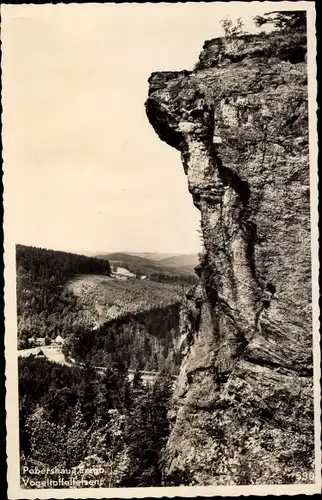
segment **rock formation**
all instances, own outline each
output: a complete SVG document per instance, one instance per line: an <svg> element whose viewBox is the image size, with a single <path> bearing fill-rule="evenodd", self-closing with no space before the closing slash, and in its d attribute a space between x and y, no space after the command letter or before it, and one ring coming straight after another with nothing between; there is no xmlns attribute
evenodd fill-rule
<svg viewBox="0 0 322 500"><path fill-rule="evenodd" d="M171 416L172 430L167 446L165 469L165 483L176 485L286 484L300 482L299 473L312 471L314 457L313 428L310 220L306 43L306 35L274 33L214 39L205 43L195 70L153 73L149 79L150 89L146 105L148 119L161 139L180 151L193 203L200 210L204 249L197 270L201 283L188 293L181 314L181 328L185 338L185 352L175 391Z"/></svg>

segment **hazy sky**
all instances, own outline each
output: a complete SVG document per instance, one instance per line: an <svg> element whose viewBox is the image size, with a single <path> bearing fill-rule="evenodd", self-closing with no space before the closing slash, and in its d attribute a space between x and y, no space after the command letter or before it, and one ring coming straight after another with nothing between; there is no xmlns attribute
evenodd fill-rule
<svg viewBox="0 0 322 500"><path fill-rule="evenodd" d="M254 31L252 16L260 12L277 9L277 4L253 2L247 4L233 2L210 4L141 4L2 5L3 129L6 214L10 219L10 236L15 242L50 248L82 252L126 251L199 252L200 242L197 232L199 213L193 205L178 152L160 141L146 118L144 105L148 92L148 78L152 71L191 69L197 61L204 41L224 34L219 22L226 14L233 20L242 15L246 30Z"/></svg>

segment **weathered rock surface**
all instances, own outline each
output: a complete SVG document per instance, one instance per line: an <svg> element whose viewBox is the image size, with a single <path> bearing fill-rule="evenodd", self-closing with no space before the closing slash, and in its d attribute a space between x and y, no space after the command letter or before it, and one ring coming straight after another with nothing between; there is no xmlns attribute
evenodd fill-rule
<svg viewBox="0 0 322 500"><path fill-rule="evenodd" d="M180 151L193 203L200 209L204 248L198 271L201 281L188 295L181 316L182 331L185 335L185 353L173 400L172 430L167 447L165 478L169 484L282 484L299 482L295 473L312 470L314 457L313 428L311 282L310 223L306 41L304 35L265 34L207 41L194 71L153 73L150 78L150 90L146 105L148 119L161 139Z"/></svg>

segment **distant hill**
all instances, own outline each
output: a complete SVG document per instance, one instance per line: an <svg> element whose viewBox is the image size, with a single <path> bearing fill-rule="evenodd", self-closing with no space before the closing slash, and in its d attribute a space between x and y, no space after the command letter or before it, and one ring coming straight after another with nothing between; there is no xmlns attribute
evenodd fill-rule
<svg viewBox="0 0 322 500"><path fill-rule="evenodd" d="M102 259L114 262L127 262L131 263L132 262L138 264L146 265L150 266L153 262L151 259L137 255L127 253L119 252L115 252L113 253L109 253L97 255L94 256L97 258Z"/></svg>
<svg viewBox="0 0 322 500"><path fill-rule="evenodd" d="M99 258L108 260L112 266L120 266L125 268L134 273L139 277L145 275L152 279L157 277L155 275L163 276L166 278L174 278L178 275L174 269L168 269L149 259L142 257L124 253L119 253L105 254L101 254Z"/></svg>
<svg viewBox="0 0 322 500"><path fill-rule="evenodd" d="M162 275L170 279L180 276L189 276L194 277L195 273L194 269L198 262L198 256L195 254L181 254L149 253L115 252L113 253L99 254L95 257L102 259L107 259L112 264L118 264L128 268L132 272L138 275L146 275L152 279L157 279L157 274Z"/></svg>
<svg viewBox="0 0 322 500"><path fill-rule="evenodd" d="M172 253L165 253L149 252L145 252L141 253L137 252L126 252L127 254L136 256L146 258L155 262L156 262L169 258L178 256L180 254Z"/></svg>
<svg viewBox="0 0 322 500"><path fill-rule="evenodd" d="M159 265L161 265L165 267L175 268L188 267L195 267L198 263L198 255L196 254L189 254L185 255L176 255L171 257L165 258L159 261Z"/></svg>

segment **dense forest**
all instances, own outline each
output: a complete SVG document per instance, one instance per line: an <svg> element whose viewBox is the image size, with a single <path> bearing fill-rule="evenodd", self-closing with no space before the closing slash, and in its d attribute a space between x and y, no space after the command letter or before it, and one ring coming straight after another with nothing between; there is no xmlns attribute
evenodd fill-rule
<svg viewBox="0 0 322 500"><path fill-rule="evenodd" d="M79 486L110 487L155 486L162 485L162 457L169 430L168 411L174 376L177 372L180 361L179 335L180 285L156 283L138 280L124 282L111 277L109 261L93 258L17 245L17 285L18 349L31 348L30 339L42 337L50 344L58 333L65 339L61 350L68 364L59 364L49 361L43 351L25 351L25 357L19 357L19 379L21 478L21 487L75 487L74 481L81 481ZM118 315L94 327L88 319L91 311L104 310L111 307L121 310ZM144 370L159 372L153 382L145 383L139 373ZM42 472L37 474L35 486L35 475L28 472L36 467ZM133 380L129 382L129 372L132 368L135 372ZM95 367L105 367L104 374Z"/></svg>
<svg viewBox="0 0 322 500"><path fill-rule="evenodd" d="M166 369L172 373L177 373L181 358L180 351L178 347L179 329L179 318L180 302L164 307L160 307L132 314L128 314L108 322L101 327L94 331L87 331L82 327L73 335L69 339L64 348L65 355L74 359L78 362L90 362L96 366L110 366L117 356L129 369L150 370L160 371Z"/></svg>
<svg viewBox="0 0 322 500"><path fill-rule="evenodd" d="M54 278L57 283L62 283L67 276L75 273L90 274L95 273L109 276L111 272L109 261L77 254L59 251L21 245L16 245L16 266L18 271L21 268L28 271L33 281L42 281Z"/></svg>
<svg viewBox="0 0 322 500"><path fill-rule="evenodd" d="M73 331L78 322L80 308L75 297L70 291L64 290L64 286L70 275L79 274L100 274L108 277L111 271L109 262L105 260L64 252L49 250L40 248L16 245L17 293L18 338L22 347L26 347L27 339L32 336L41 337L52 337L64 331L65 335Z"/></svg>
<svg viewBox="0 0 322 500"><path fill-rule="evenodd" d="M115 362L103 375L97 374L89 362L82 369L60 365L32 355L19 360L21 487L117 487L158 486L162 485L162 458L165 444L169 431L167 415L173 382L167 374L161 373L152 385L144 384L139 371L135 373L133 380L129 382L125 365L120 361ZM29 472L36 469L40 472L36 474L37 484L32 483L36 475Z"/></svg>

